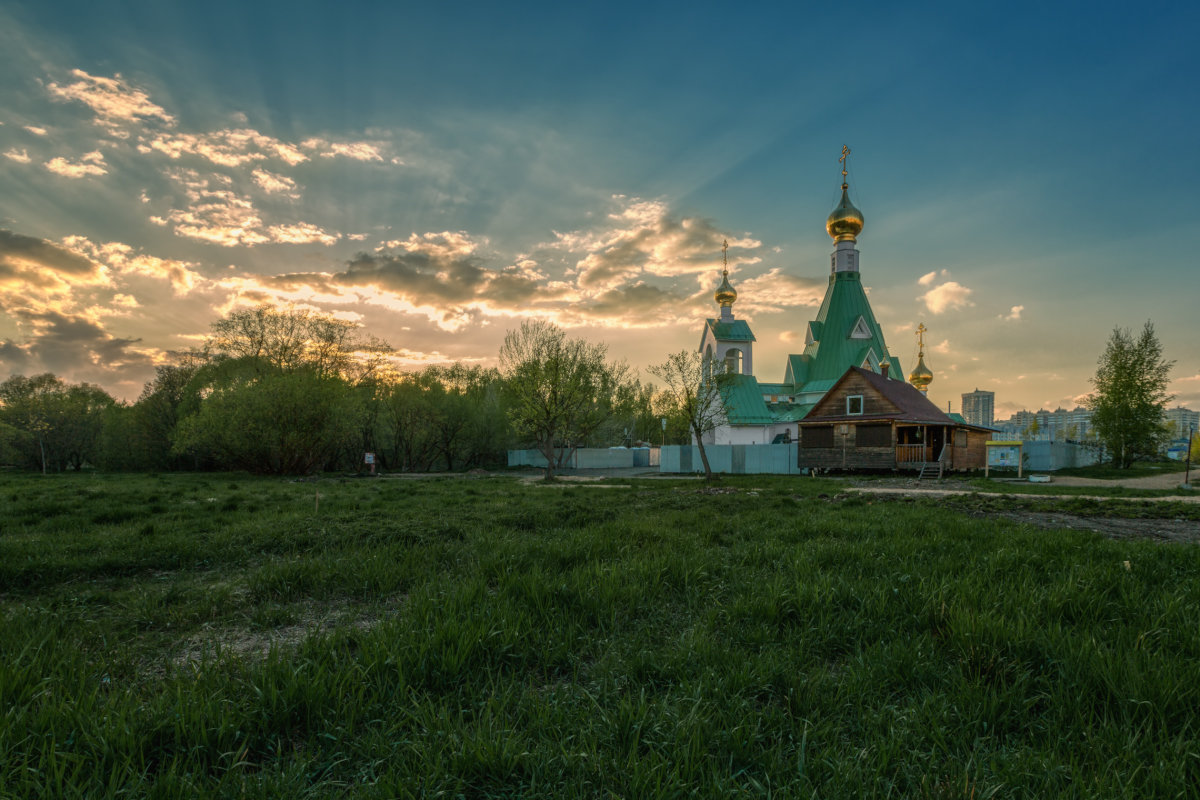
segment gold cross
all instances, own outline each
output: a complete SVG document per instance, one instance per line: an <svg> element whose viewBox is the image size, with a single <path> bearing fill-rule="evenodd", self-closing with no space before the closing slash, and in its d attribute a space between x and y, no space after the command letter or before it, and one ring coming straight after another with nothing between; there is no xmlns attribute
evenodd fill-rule
<svg viewBox="0 0 1200 800"><path fill-rule="evenodd" d="M842 165L842 173L844 181L847 174L848 155L850 154L850 150L847 145L843 145L841 157L840 156L839 161Z"/></svg>
<svg viewBox="0 0 1200 800"><path fill-rule="evenodd" d="M727 260L728 242L726 238L723 242L723 260L724 264L723 273L727 275Z"/></svg>
<svg viewBox="0 0 1200 800"><path fill-rule="evenodd" d="M928 329L922 324L924 323L920 323L917 330L919 341L919 348L923 351L923 335Z"/></svg>

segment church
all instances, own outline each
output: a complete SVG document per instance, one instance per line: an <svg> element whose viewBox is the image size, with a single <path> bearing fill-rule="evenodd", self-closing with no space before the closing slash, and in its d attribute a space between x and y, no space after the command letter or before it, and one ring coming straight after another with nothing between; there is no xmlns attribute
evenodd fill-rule
<svg viewBox="0 0 1200 800"><path fill-rule="evenodd" d="M748 322L735 316L733 308L738 296L729 280L727 262L714 297L720 308L719 317L706 319L699 350L704 356L724 363L731 377L725 392L726 422L705 436L705 444L767 444L793 441L797 425L852 366L880 374L884 379L904 382L898 359L888 350L882 330L874 316L862 283L857 238L864 228L864 216L849 200L845 164L849 149L842 148L842 198L826 220L826 230L834 242L828 288L816 317L806 324L804 352L788 355L781 383L761 382L754 374L753 346L756 340ZM924 365L922 349L918 365L908 379L922 394L934 377Z"/></svg>

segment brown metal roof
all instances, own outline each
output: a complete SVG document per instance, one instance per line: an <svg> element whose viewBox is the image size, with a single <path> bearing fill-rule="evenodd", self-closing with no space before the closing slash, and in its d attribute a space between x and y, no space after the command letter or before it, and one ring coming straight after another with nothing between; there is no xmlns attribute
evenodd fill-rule
<svg viewBox="0 0 1200 800"><path fill-rule="evenodd" d="M880 395L897 407L898 411L892 414L843 415L814 418L809 416L799 424L803 425L826 424L833 422L864 421L883 421L892 420L911 423L943 425L962 427L975 427L956 422L943 412L916 388L902 380L891 379L869 370L852 366L837 381L825 396L830 394L852 373L857 373Z"/></svg>

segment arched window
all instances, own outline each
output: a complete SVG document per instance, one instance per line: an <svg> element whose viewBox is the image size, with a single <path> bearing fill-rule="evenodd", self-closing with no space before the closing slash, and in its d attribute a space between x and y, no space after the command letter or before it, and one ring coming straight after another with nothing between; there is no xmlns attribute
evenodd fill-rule
<svg viewBox="0 0 1200 800"><path fill-rule="evenodd" d="M711 378L711 373L713 357L713 349L710 343L706 348L702 367L703 373L703 379L706 384Z"/></svg>
<svg viewBox="0 0 1200 800"><path fill-rule="evenodd" d="M731 348L726 353L725 359L727 367L727 371L732 374L741 374L743 370L743 355L741 350L737 348Z"/></svg>

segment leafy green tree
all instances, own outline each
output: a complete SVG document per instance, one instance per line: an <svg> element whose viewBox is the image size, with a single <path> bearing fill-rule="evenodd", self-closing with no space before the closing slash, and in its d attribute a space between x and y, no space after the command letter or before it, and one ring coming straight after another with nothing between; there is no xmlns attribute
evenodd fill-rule
<svg viewBox="0 0 1200 800"><path fill-rule="evenodd" d="M8 433L7 449L17 455L21 465L45 472L80 469L86 464L96 464L105 415L117 402L101 388L86 383L68 384L52 374L47 373L29 378L21 375L12 376L0 385L0 419Z"/></svg>
<svg viewBox="0 0 1200 800"><path fill-rule="evenodd" d="M607 361L607 346L568 337L559 327L541 320L523 322L517 330L508 332L500 351L500 368L510 399L509 415L517 434L532 442L547 460L545 480L552 480L556 469L604 423L611 413L616 389L625 379L625 367Z"/></svg>
<svg viewBox="0 0 1200 800"><path fill-rule="evenodd" d="M262 308L236 311L213 325L213 335L205 345L203 362L190 376L176 397L165 397L162 411L172 410L177 421L172 452L223 467L299 475L339 464L357 465L362 447L371 445L371 418L379 374L389 348L385 343L362 335L353 323L305 311Z"/></svg>
<svg viewBox="0 0 1200 800"><path fill-rule="evenodd" d="M202 402L198 412L182 420L177 428L175 452L211 452L221 466L261 473L306 474L319 470L336 454L346 439L355 437L359 426L350 399L352 387L340 378L320 375L316 370L298 370L287 373L266 374L250 380L228 381L215 386Z"/></svg>
<svg viewBox="0 0 1200 800"><path fill-rule="evenodd" d="M1156 456L1165 433L1162 417L1167 404L1174 397L1166 392L1173 362L1164 360L1161 345L1155 334L1153 324L1148 320L1136 340L1128 329L1114 328L1103 353L1099 358L1097 371L1092 381L1096 391L1087 398L1086 405L1093 411L1092 424L1116 468L1128 468L1135 459Z"/></svg>
<svg viewBox="0 0 1200 800"><path fill-rule="evenodd" d="M430 419L433 412L427 390L418 374L404 374L388 382L382 391L383 395L380 430L377 438L381 445L381 461L385 469L404 471L425 471L431 469L435 451Z"/></svg>
<svg viewBox="0 0 1200 800"><path fill-rule="evenodd" d="M727 420L728 409L726 391L730 376L727 363L708 358L699 352L684 350L669 356L665 362L651 367L650 372L663 381L664 387L660 395L660 409L664 416L684 420L699 450L706 480L711 482L714 478L705 450L704 437Z"/></svg>

